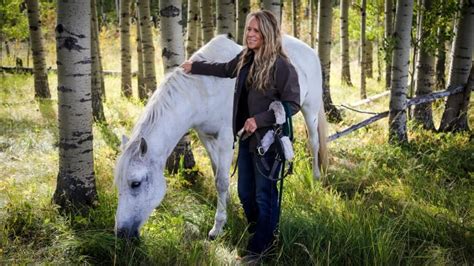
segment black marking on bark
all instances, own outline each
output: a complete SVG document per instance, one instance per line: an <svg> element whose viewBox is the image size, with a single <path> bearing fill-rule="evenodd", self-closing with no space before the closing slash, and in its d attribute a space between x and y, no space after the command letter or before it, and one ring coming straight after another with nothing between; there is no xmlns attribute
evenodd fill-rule
<svg viewBox="0 0 474 266"><path fill-rule="evenodd" d="M178 55L178 54L171 51L166 48L165 47L162 51L162 56L167 58L168 60L174 55Z"/></svg>
<svg viewBox="0 0 474 266"><path fill-rule="evenodd" d="M88 99L83 98L78 101L80 102L82 102L80 103L91 101L91 98L86 98Z"/></svg>
<svg viewBox="0 0 474 266"><path fill-rule="evenodd" d="M57 33L61 33L65 32L69 34L78 38L82 38L80 39L87 37L83 34L76 34L66 29L62 24L58 24L55 29Z"/></svg>
<svg viewBox="0 0 474 266"><path fill-rule="evenodd" d="M56 61L56 64L59 65L63 65L60 61Z"/></svg>
<svg viewBox="0 0 474 266"><path fill-rule="evenodd" d="M242 8L242 10L243 13L248 13L249 11L250 10L246 7Z"/></svg>
<svg viewBox="0 0 474 266"><path fill-rule="evenodd" d="M185 22L183 20L179 20L181 21L178 21L178 24L182 26L184 26Z"/></svg>
<svg viewBox="0 0 474 266"><path fill-rule="evenodd" d="M75 149L79 148L79 146L75 144L66 143L61 141L59 144L59 148L65 150Z"/></svg>
<svg viewBox="0 0 474 266"><path fill-rule="evenodd" d="M91 135L92 133L89 131L75 131L71 134L75 137L80 137L85 134Z"/></svg>
<svg viewBox="0 0 474 266"><path fill-rule="evenodd" d="M165 8L160 10L160 15L163 17L176 17L180 15L180 9L172 5L166 7Z"/></svg>
<svg viewBox="0 0 474 266"><path fill-rule="evenodd" d="M221 14L220 13L217 17L217 20L223 20L225 17Z"/></svg>
<svg viewBox="0 0 474 266"><path fill-rule="evenodd" d="M58 89L58 91L60 91L64 93L65 92L71 92L75 91L65 86L59 86Z"/></svg>
<svg viewBox="0 0 474 266"><path fill-rule="evenodd" d="M31 29L29 30L36 31L38 30L38 27L36 26L30 26L29 28Z"/></svg>
<svg viewBox="0 0 474 266"><path fill-rule="evenodd" d="M78 45L78 39L74 37L59 37L57 38L62 39L62 43L60 43L59 48L60 49L64 48L63 47L69 50L69 51L74 50L79 52L82 50L86 50L86 48L81 47L83 46Z"/></svg>
<svg viewBox="0 0 474 266"><path fill-rule="evenodd" d="M84 139L78 141L78 142L76 143L81 144L87 141L92 141L93 140L93 136L91 134L90 136Z"/></svg>
<svg viewBox="0 0 474 266"><path fill-rule="evenodd" d="M73 64L92 64L93 61L92 58L86 58L85 60L79 61Z"/></svg>
<svg viewBox="0 0 474 266"><path fill-rule="evenodd" d="M79 73L75 74L65 75L68 77L77 77L90 76L90 74L86 74Z"/></svg>
<svg viewBox="0 0 474 266"><path fill-rule="evenodd" d="M93 150L91 149L86 149L88 150L84 150L81 154L91 153Z"/></svg>
<svg viewBox="0 0 474 266"><path fill-rule="evenodd" d="M69 105L68 105L63 104L59 106L62 108L66 108L70 109L73 108Z"/></svg>

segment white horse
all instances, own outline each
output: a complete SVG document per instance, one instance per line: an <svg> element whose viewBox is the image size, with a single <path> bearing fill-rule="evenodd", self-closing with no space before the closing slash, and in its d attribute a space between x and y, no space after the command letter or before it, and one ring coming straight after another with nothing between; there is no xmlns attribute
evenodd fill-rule
<svg viewBox="0 0 474 266"><path fill-rule="evenodd" d="M139 230L151 213L161 203L166 191L166 182L163 174L166 160L182 136L192 127L196 130L210 157L214 174L218 197L214 226L209 233L209 238L214 238L221 232L226 221L226 201L228 196L229 176L233 152L232 109L235 80L210 76L185 74L181 69L177 69L166 77L147 104L144 112L135 126L129 140L124 136L122 140L122 151L115 168L115 180L119 194L115 228L117 235L127 237L139 236ZM318 130L324 127L326 122L322 102L322 79L320 61L313 49L295 38L284 36L283 41L284 48L297 71L301 92L302 111L307 125L314 159L313 164L314 177L319 177L318 151L324 155L325 136L319 137ZM227 62L236 56L243 48L223 35L214 38L191 57L192 61L201 60L212 62Z"/></svg>

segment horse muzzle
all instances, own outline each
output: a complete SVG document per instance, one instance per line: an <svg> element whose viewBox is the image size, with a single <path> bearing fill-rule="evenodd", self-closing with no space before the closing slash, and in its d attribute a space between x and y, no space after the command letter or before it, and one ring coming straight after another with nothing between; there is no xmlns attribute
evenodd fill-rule
<svg viewBox="0 0 474 266"><path fill-rule="evenodd" d="M135 222L129 225L124 225L117 227L116 232L116 236L120 238L125 239L139 238L139 222Z"/></svg>

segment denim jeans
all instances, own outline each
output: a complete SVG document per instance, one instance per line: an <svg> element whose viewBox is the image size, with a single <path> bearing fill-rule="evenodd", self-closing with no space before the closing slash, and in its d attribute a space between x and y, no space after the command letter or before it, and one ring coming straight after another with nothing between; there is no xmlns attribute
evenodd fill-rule
<svg viewBox="0 0 474 266"><path fill-rule="evenodd" d="M252 254L261 254L271 247L275 231L277 227L279 219L279 211L277 182L264 177L269 175L270 170L265 170L260 157L254 152L249 150L248 140L240 142L239 148L238 167L238 194L246 216L249 225L248 230L251 235L246 250ZM267 152L263 157L266 161L268 166L272 167L275 159L275 152ZM273 177L274 178L278 177L281 165L279 165Z"/></svg>

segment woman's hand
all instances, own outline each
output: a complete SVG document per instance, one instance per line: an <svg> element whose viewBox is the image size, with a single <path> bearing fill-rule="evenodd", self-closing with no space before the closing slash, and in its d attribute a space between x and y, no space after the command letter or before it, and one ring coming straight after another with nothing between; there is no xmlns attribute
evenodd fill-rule
<svg viewBox="0 0 474 266"><path fill-rule="evenodd" d="M244 131L250 134L254 133L256 131L257 127L256 121L254 117L252 117L247 119L244 125Z"/></svg>
<svg viewBox="0 0 474 266"><path fill-rule="evenodd" d="M188 60L184 62L183 62L180 67L182 67L185 73L187 74L191 73L192 65L193 62L189 60Z"/></svg>

